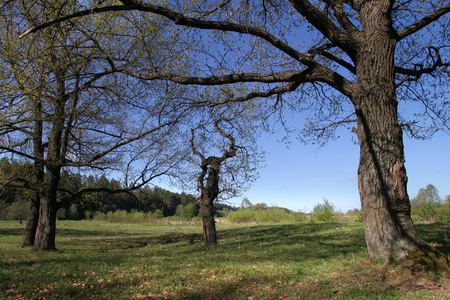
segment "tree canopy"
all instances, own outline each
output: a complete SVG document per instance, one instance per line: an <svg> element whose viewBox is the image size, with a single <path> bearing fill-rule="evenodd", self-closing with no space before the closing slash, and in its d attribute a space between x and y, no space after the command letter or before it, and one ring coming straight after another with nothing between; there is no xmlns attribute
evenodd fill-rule
<svg viewBox="0 0 450 300"><path fill-rule="evenodd" d="M168 38L183 36L180 43L185 48L182 60L188 62L188 69L168 64L143 68L138 65L116 64L113 69L138 79L148 81L163 80L182 85L195 85L221 91L220 96L212 101L206 101L200 97L191 103L198 105L217 105L242 102L258 98L280 111L290 108L309 112L309 122L302 138L319 142L333 136L334 129L343 125L355 132L360 146L360 164L358 170L359 189L369 257L382 259L387 262L394 260L442 268L448 271L448 263L443 255L425 244L418 236L410 216L410 203L406 188L407 178L404 164L403 131L417 137L428 136L438 129L448 130L449 37L448 33L450 5L446 0L419 1L367 0L348 1L344 0L237 1L171 1L160 3L135 0L102 2L86 9L81 8L73 13L63 13L51 20L42 22L26 31L24 35L83 17L107 12L132 11L158 16L166 20L169 26L164 35Z"/></svg>

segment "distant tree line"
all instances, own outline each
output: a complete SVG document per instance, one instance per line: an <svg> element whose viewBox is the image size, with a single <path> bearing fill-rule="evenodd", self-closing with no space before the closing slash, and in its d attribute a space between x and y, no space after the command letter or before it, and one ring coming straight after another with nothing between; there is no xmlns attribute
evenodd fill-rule
<svg viewBox="0 0 450 300"><path fill-rule="evenodd" d="M175 216L187 220L197 216L199 212L198 199L190 194L173 192L157 186L146 185L140 189L124 193L97 192L83 195L80 199L70 202L58 211L58 219L76 220L89 219L96 217L116 221L144 220L153 218L157 219ZM0 193L0 219L19 220L26 220L29 212L28 205L30 194L29 190L21 188L3 187ZM75 191L85 187L103 187L115 190L122 188L121 182L115 179L109 179L105 176L72 174L64 170L61 175L62 190ZM32 168L31 164L3 157L0 161L0 173L9 177L13 172L21 172L25 174ZM221 216L226 215L229 211L237 209L228 205L217 203L214 208L214 214ZM134 212L136 216L125 218L126 214ZM57 195L62 199L66 196L63 191ZM144 214L152 217L145 219Z"/></svg>

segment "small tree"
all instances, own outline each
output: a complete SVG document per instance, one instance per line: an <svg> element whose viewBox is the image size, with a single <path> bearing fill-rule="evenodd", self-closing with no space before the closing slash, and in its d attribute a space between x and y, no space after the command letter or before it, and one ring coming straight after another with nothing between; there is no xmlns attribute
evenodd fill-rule
<svg viewBox="0 0 450 300"><path fill-rule="evenodd" d="M158 219L162 219L164 216L164 212L160 209L156 209L154 213L155 218Z"/></svg>
<svg viewBox="0 0 450 300"><path fill-rule="evenodd" d="M446 219L444 206L441 199L440 200L439 191L432 184L428 184L425 188L421 188L415 198L411 200L412 208L412 213L417 214L420 220L427 222L432 222L441 221Z"/></svg>
<svg viewBox="0 0 450 300"><path fill-rule="evenodd" d="M330 221L334 215L335 213L335 209L334 205L330 203L328 199L323 198L323 203L319 203L314 206L312 212L313 220L318 221Z"/></svg>
<svg viewBox="0 0 450 300"><path fill-rule="evenodd" d="M175 213L176 216L180 217L181 220L183 220L183 209L184 205L183 204L179 204L176 208Z"/></svg>
<svg viewBox="0 0 450 300"><path fill-rule="evenodd" d="M187 204L182 207L182 211L183 217L185 220L189 220L197 216L198 212L198 208L196 204L192 202Z"/></svg>
<svg viewBox="0 0 450 300"><path fill-rule="evenodd" d="M18 200L10 205L7 209L7 219L12 220L19 220L19 223L20 222L27 219L29 212L28 204L27 201L23 200Z"/></svg>
<svg viewBox="0 0 450 300"><path fill-rule="evenodd" d="M249 197L243 197L241 204L241 209L244 209L252 207L253 205L248 198Z"/></svg>
<svg viewBox="0 0 450 300"><path fill-rule="evenodd" d="M229 148L224 150L221 156L214 156L214 155L206 157L198 150L194 143L194 130L191 130L192 137L190 141L191 143L192 152L201 159L200 164L201 171L198 178L199 188L201 193L200 202L200 207L202 218L204 240L206 244L213 244L217 243L217 238L216 229L213 211L213 204L220 192L219 186L221 166L228 159L236 156L237 150L234 137L230 134L226 133L219 127L219 123L226 120L220 119L214 123L214 128L220 135L229 140Z"/></svg>
<svg viewBox="0 0 450 300"><path fill-rule="evenodd" d="M131 24L116 26L115 18L99 18L91 23L56 26L47 32L18 41L16 35L26 27L80 8L78 1L52 1L45 0L32 3L9 1L0 9L0 131L0 151L34 163L33 176L18 177L8 181L8 185L34 191L30 208L31 212L22 244L41 250L55 250L56 221L58 210L86 194L97 191L115 193L133 190L147 183L156 177L166 175L179 160L169 137L175 131L174 127L178 114L170 106L172 102L168 99L174 91L163 85L145 85L122 74L115 68L116 64L140 62L142 47L135 47L135 40L140 38L140 33ZM103 187L66 189L63 185L63 171L83 171L88 169L98 171L114 170L123 173L125 186L117 190ZM154 22L147 18L145 22L149 27L147 39L153 31L155 39L152 56L161 58L156 39L159 33L153 28ZM109 43L111 32L122 32L122 38ZM129 48L132 57L117 54L118 48Z"/></svg>

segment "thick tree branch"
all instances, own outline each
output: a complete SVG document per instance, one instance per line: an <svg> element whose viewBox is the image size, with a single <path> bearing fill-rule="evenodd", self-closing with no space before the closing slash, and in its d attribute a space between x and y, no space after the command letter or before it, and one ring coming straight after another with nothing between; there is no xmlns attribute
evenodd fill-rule
<svg viewBox="0 0 450 300"><path fill-rule="evenodd" d="M180 84L187 85L191 85L191 84L208 86L249 82L271 83L284 82L290 82L292 81L305 71L283 72L266 75L267 74L251 73L245 73L229 74L220 76L198 77L179 76L179 75L168 73L146 73L136 72L124 67L117 67L116 71L144 80L168 80Z"/></svg>
<svg viewBox="0 0 450 300"><path fill-rule="evenodd" d="M341 29L321 11L307 0L288 0L293 4L295 9L326 37L335 45L343 49L354 61L356 58L357 50L356 43L356 38L355 34L357 29L350 30L350 32L346 32ZM343 17L345 16L341 15L342 21L345 22ZM346 26L350 27L351 27L348 23Z"/></svg>
<svg viewBox="0 0 450 300"><path fill-rule="evenodd" d="M437 20L441 17L450 12L450 3L446 5L445 5L438 9L436 9L431 13L417 22L397 32L397 40L399 41L415 33L433 22Z"/></svg>
<svg viewBox="0 0 450 300"><path fill-rule="evenodd" d="M139 1L131 0L121 2L125 5L101 7L77 12L66 16L63 16L41 24L29 29L19 36L20 38L26 35L56 24L72 19L97 13L113 11L129 11L134 10L148 12L163 16L171 20L177 25L201 29L227 31L252 35L261 38L265 40L298 61L310 67L319 63L291 47L280 39L268 32L259 28L225 21L211 21L201 20L189 17L182 14L163 7Z"/></svg>
<svg viewBox="0 0 450 300"><path fill-rule="evenodd" d="M225 21L209 21L192 18L164 7L159 6L134 0L122 1L124 5L116 6L111 6L82 11L46 22L28 30L24 35L45 28L54 24L75 18L91 14L112 11L120 11L135 10L153 13L163 16L171 20L177 25L201 29L227 31L250 35L264 39L275 47L306 66L310 69L315 69L310 74L316 74L319 81L321 77L326 77L325 81L341 92L347 95L350 91L346 88L342 88L342 84L348 83L344 77L337 73L323 66L311 57L300 52L288 45L272 34L259 28ZM117 67L116 71L120 71L139 78L149 80L159 79L164 80L168 80L182 84L218 85L227 83L246 82L263 82L267 83L276 82L286 82L290 81L289 76L297 76L304 71L266 75L254 74L249 73L220 76L213 76L208 78L183 77L170 74L140 74L122 67ZM335 25L331 23L333 30L326 35L330 40L335 41L337 46L341 45L341 48L348 48L346 52L350 52L350 46L353 42L349 35L340 29ZM326 20L327 24L331 22L328 18L315 8L310 6L309 2L308 10L319 16L313 17L314 21L319 22L320 27L325 27L321 22ZM306 1L298 0L294 2L304 3Z"/></svg>
<svg viewBox="0 0 450 300"><path fill-rule="evenodd" d="M252 82L265 83L274 83L289 82L289 84L284 86L275 88L264 92L253 92L244 97L231 98L225 102L235 102L244 101L258 97L269 97L275 94L285 93L293 91L301 84L315 81L326 82L341 92L345 95L351 95L353 91L352 87L352 83L339 74L327 68L317 64L315 67L300 71L275 73L270 75L255 73L247 73L229 74L221 76L199 77L186 77L168 73L152 73L148 74L136 72L123 67L119 67L115 70L143 80L168 80L180 84L187 85L191 84L208 86L238 83Z"/></svg>
<svg viewBox="0 0 450 300"><path fill-rule="evenodd" d="M334 10L334 14L341 25L344 29L346 31L352 35L352 36L356 36L360 33L359 29L351 22L344 10L343 3L341 0L325 0L325 2L329 4L333 9Z"/></svg>

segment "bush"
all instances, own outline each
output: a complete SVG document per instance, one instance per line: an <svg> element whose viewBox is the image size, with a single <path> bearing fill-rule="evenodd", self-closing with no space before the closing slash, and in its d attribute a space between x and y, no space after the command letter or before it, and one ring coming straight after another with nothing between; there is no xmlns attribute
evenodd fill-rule
<svg viewBox="0 0 450 300"><path fill-rule="evenodd" d="M347 222L351 221L352 222L362 222L362 212L358 209L355 208L355 209L350 210L345 214L348 218Z"/></svg>
<svg viewBox="0 0 450 300"><path fill-rule="evenodd" d="M330 221L335 214L335 208L333 204L329 203L328 199L323 198L323 203L318 204L313 207L312 216L313 221Z"/></svg>
<svg viewBox="0 0 450 300"><path fill-rule="evenodd" d="M164 217L164 212L160 209L156 209L154 213L154 217L157 219L160 219Z"/></svg>
<svg viewBox="0 0 450 300"><path fill-rule="evenodd" d="M96 211L98 212L95 212L93 216L93 220L98 221L103 221L107 220L107 215L102 212Z"/></svg>
<svg viewBox="0 0 450 300"><path fill-rule="evenodd" d="M189 203L183 206L183 219L190 220L196 216L198 215L199 210L196 204L192 202Z"/></svg>
<svg viewBox="0 0 450 300"><path fill-rule="evenodd" d="M86 210L84 213L85 219L91 220L93 219L95 214L94 212L90 210Z"/></svg>
<svg viewBox="0 0 450 300"><path fill-rule="evenodd" d="M253 207L237 210L239 211L230 212L227 217L228 220L233 223L270 223L293 222L301 222L305 221L306 217L302 213L298 213L290 212L285 209L276 207L268 208L261 209L261 205L257 207Z"/></svg>

